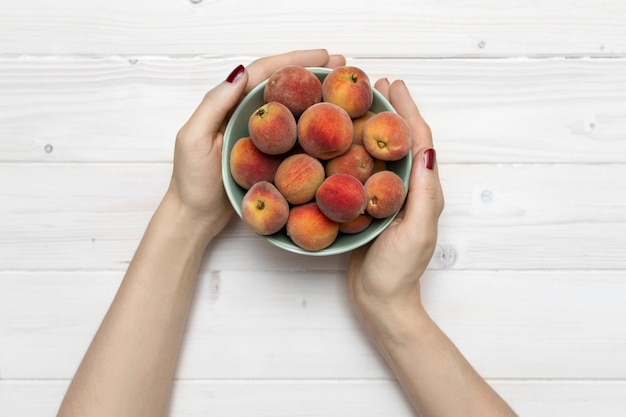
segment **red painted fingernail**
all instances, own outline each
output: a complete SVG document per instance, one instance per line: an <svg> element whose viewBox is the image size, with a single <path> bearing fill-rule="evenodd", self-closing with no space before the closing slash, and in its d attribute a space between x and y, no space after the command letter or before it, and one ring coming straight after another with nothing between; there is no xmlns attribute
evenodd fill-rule
<svg viewBox="0 0 626 417"><path fill-rule="evenodd" d="M428 148L430 149L425 150L423 156L423 160L424 164L429 170L433 170L435 163L436 157L436 153L434 149L432 148Z"/></svg>
<svg viewBox="0 0 626 417"><path fill-rule="evenodd" d="M227 82L232 83L236 82L243 74L245 70L245 68L243 65L239 65L230 73L226 79Z"/></svg>

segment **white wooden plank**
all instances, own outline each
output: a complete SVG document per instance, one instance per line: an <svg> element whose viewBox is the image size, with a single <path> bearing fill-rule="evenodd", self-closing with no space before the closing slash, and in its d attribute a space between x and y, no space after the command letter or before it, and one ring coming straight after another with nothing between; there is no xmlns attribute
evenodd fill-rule
<svg viewBox="0 0 626 417"><path fill-rule="evenodd" d="M626 205L626 194L619 191L624 189L626 178L621 172L623 165L557 165L535 166L529 165L469 166L443 165L440 170L447 203L441 221L440 249L432 266L465 269L623 269L620 262L614 263L614 259L622 258L625 245L626 223L622 214Z"/></svg>
<svg viewBox="0 0 626 417"><path fill-rule="evenodd" d="M228 416L262 417L266 416L283 417L318 417L371 416L392 415L398 417L410 417L414 416L396 383L390 381L179 381L175 385L171 411L171 417ZM487 381L498 391L520 416L549 417L564 415L571 417L586 417L593 415L608 417L622 417L626 402L626 384L621 381L503 381ZM20 381L0 381L0 414L8 416L21 416L30 417L55 415L67 387L67 381L24 382Z"/></svg>
<svg viewBox="0 0 626 417"><path fill-rule="evenodd" d="M311 3L274 0L270 8L264 3L250 0L237 3L236 13L230 3L198 0L178 1L159 0L148 2L115 0L96 4L73 0L54 1L54 6L44 0L37 0L26 3L5 2L0 9L0 51L10 54L201 54L221 55L233 53L266 54L298 48L322 47L352 55L383 56L456 56L583 55L623 56L626 49L626 26L622 18L626 12L623 2L616 0L599 0L592 4L578 0L551 0L538 3L531 0L512 2L457 0L442 2L395 0L385 2L367 1L348 9L328 0Z"/></svg>
<svg viewBox="0 0 626 417"><path fill-rule="evenodd" d="M355 381L339 382L333 381L178 381L175 385L170 417L203 416L297 416L344 416L348 415L373 416L392 414L396 416L412 416L410 409L405 399L395 383L386 381L365 382ZM55 415L64 394L67 385L65 381L38 383L0 382L0 413L7 416L18 415L28 417L32 416ZM36 395L37 401L26 401Z"/></svg>
<svg viewBox="0 0 626 417"><path fill-rule="evenodd" d="M615 191L625 189L626 169L625 165L464 165L444 163L439 166L447 202L440 224L439 249L431 266L435 268L476 269L624 269L626 264L622 249L626 246L626 194ZM0 164L0 231L0 269L19 270L98 269L124 270L130 260L147 224L169 182L170 168L169 164ZM218 270L340 270L344 268L347 254L322 259L289 253L263 242L235 216L231 223L214 243L206 258L205 267Z"/></svg>
<svg viewBox="0 0 626 417"><path fill-rule="evenodd" d="M405 79L432 129L441 160L448 162L576 162L591 163L626 162L626 59L560 60L435 60L413 59L353 59L349 62L362 67L374 78ZM175 134L191 113L206 90L218 83L239 63L249 63L253 58L238 56L227 58L169 59L150 57L129 60L123 57L95 58L16 57L0 59L0 161L152 161L171 162Z"/></svg>
<svg viewBox="0 0 626 417"><path fill-rule="evenodd" d="M5 60L0 76L2 92L0 104L2 123L0 157L4 160L82 161L86 160L105 161L162 161L171 160L175 134L189 116L203 95L203 88L214 84L197 72L207 64L200 65L192 59L185 60L183 72L174 70L177 61L165 60L147 72L143 68L151 64L121 58L101 59L65 59L61 58L43 59L21 58L16 60ZM213 72L227 74L229 70L221 60L212 60ZM193 83L186 81L184 77L193 78Z"/></svg>
<svg viewBox="0 0 626 417"><path fill-rule="evenodd" d="M626 282L623 271L464 271L428 271L422 282L424 303L428 311L482 375L488 378L575 379L626 379L626 360L623 353L626 348ZM354 318L349 306L344 286L345 276L342 272L206 271L202 274L180 361L179 377L185 379L388 379L392 376ZM121 280L122 272L0 272L0 376L4 379L49 379L70 378L83 355Z"/></svg>

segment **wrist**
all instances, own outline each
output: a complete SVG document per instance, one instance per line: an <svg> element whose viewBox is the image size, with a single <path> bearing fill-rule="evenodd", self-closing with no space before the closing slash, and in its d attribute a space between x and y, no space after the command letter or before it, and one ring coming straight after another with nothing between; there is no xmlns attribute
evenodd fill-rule
<svg viewBox="0 0 626 417"><path fill-rule="evenodd" d="M360 321L371 338L376 342L391 342L397 344L404 344L412 341L431 320L422 305L418 290L395 297L382 299L366 296L356 297L353 301L353 306Z"/></svg>
<svg viewBox="0 0 626 417"><path fill-rule="evenodd" d="M210 222L199 213L188 207L168 191L165 195L155 213L155 218L163 220L168 227L173 238L181 239L201 251L204 251L214 236Z"/></svg>

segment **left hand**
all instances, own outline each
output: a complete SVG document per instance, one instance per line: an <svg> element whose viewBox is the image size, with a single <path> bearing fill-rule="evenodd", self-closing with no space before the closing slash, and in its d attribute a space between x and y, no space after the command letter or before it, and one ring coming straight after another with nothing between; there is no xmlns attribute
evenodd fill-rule
<svg viewBox="0 0 626 417"><path fill-rule="evenodd" d="M192 221L205 230L209 238L218 234L227 223L233 211L223 188L221 168L221 157L224 131L229 113L233 110L243 95L270 76L273 72L282 66L292 64L304 66L333 68L345 64L345 58L340 55L329 55L325 49L315 50L295 51L254 61L247 68L237 67L228 78L207 93L195 111L177 134L175 147L173 173L167 195L176 200L178 206L190 216Z"/></svg>
<svg viewBox="0 0 626 417"><path fill-rule="evenodd" d="M390 84L385 78L376 82L376 88L388 99L401 116L406 119L411 129L413 138L412 150L413 164L410 176L407 199L404 207L383 233L372 243L352 252L348 267L348 288L350 299L359 318L370 326L378 326L377 330L387 331L389 314L399 313L403 316L408 309L421 307L419 280L426 269L434 252L437 240L438 220L444 206L444 199L438 172L430 127L422 117L404 82L396 81Z"/></svg>

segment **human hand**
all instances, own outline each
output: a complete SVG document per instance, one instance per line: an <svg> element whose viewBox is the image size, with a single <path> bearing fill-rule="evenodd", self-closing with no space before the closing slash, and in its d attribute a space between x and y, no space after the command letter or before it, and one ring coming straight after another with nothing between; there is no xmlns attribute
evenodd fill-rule
<svg viewBox="0 0 626 417"><path fill-rule="evenodd" d="M221 169L221 157L224 131L229 114L243 96L282 66L290 64L331 68L345 64L345 58L340 55L329 55L327 51L322 49L297 51L259 59L253 62L246 68L240 65L221 83L207 93L195 111L177 134L174 155L174 168L169 188L165 197L173 199L181 210L189 215L194 224L204 229L209 239L219 233L228 221L233 212L223 188Z"/></svg>
<svg viewBox="0 0 626 417"><path fill-rule="evenodd" d="M360 319L369 325L380 326L380 317L420 306L419 280L433 255L437 239L438 221L444 205L443 193L440 184L430 128L420 114L404 82L396 81L391 84L385 78L374 85L391 103L400 115L406 119L411 129L413 137L412 152L413 164L410 176L407 199L404 207L383 233L371 244L353 251L348 264L348 288L350 299Z"/></svg>

